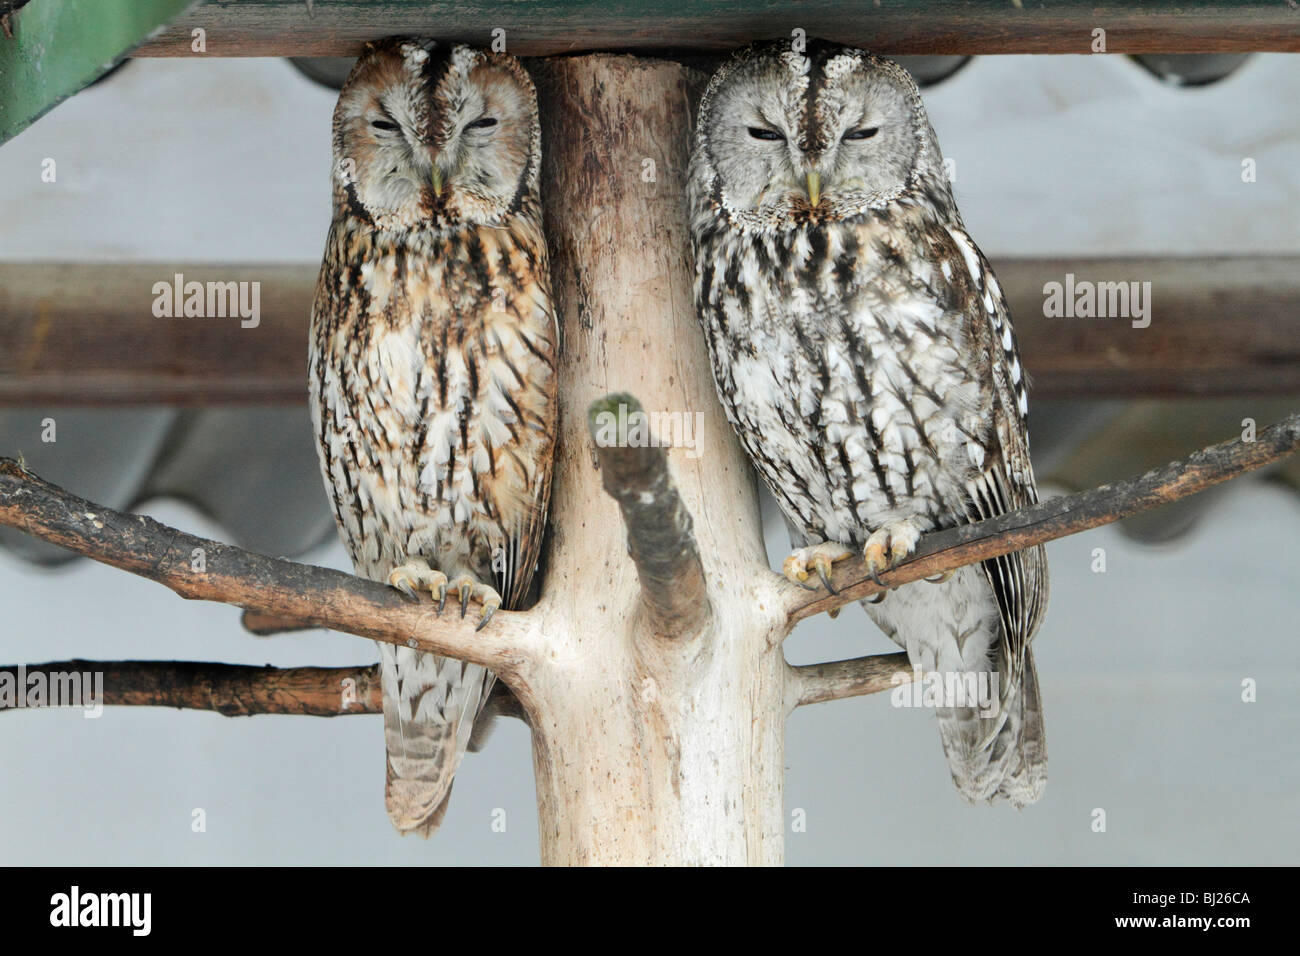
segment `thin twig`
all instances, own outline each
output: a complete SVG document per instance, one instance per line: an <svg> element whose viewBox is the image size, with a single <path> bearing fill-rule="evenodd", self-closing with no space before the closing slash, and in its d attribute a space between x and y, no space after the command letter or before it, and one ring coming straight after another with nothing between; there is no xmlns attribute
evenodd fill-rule
<svg viewBox="0 0 1300 956"><path fill-rule="evenodd" d="M1278 460L1300 450L1300 412L1260 432L1253 443L1237 439L1219 443L1136 478L1057 498L992 519L925 535L912 556L892 570L881 574L884 588L870 579L860 557L837 565L831 582L838 594L821 591L814 595L791 584L788 590L787 606L790 625L818 613L829 611L893 587L1094 528L1188 496Z"/></svg>

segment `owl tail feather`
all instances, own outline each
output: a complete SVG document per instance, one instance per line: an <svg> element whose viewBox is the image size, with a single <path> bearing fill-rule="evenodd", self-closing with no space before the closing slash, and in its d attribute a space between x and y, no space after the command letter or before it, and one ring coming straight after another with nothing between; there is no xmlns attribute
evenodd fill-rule
<svg viewBox="0 0 1300 956"><path fill-rule="evenodd" d="M468 747L475 720L495 678L482 666L381 644L381 669L387 765L385 803L390 821L399 833L431 837L445 817L455 774Z"/></svg>
<svg viewBox="0 0 1300 956"><path fill-rule="evenodd" d="M445 795L432 812L427 811L429 789L411 785L412 781L402 779L394 776L390 769L386 785L385 798L386 809L391 823L400 835L417 835L426 839L432 836L441 825L449 804L453 781L448 782Z"/></svg>
<svg viewBox="0 0 1300 956"><path fill-rule="evenodd" d="M1047 755L1041 701L1032 654L1027 650L1020 684L1001 704L998 715L984 717L974 708L940 708L936 711L941 738L954 783L960 795L970 803L1008 801L1017 808L1036 802L1045 790ZM990 722L997 730L990 734Z"/></svg>
<svg viewBox="0 0 1300 956"><path fill-rule="evenodd" d="M428 838L436 831L446 813L457 763L454 740L441 728L413 727L408 724L404 733L392 734L386 726L387 760L385 803L390 822L402 835L415 834Z"/></svg>
<svg viewBox="0 0 1300 956"><path fill-rule="evenodd" d="M1009 771L999 788L998 795L1005 797L1018 809L1039 800L1046 786L1047 752L1042 706L1037 676L1031 652L1026 648L1024 663L1025 670L1022 680L1021 709L1021 728L1017 738Z"/></svg>

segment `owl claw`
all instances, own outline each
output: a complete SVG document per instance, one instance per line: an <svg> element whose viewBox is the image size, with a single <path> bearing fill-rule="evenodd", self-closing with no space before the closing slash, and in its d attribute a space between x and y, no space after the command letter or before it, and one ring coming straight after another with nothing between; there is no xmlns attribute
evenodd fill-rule
<svg viewBox="0 0 1300 956"><path fill-rule="evenodd" d="M445 594L447 579L443 573L434 569L423 559L413 558L392 570L388 578L388 583L410 599L419 601L419 592L423 591L435 596L440 593Z"/></svg>
<svg viewBox="0 0 1300 956"><path fill-rule="evenodd" d="M829 576L827 572L829 568L829 562L825 562L818 560L813 563L823 585L828 592L833 595L837 595L838 591L832 586Z"/></svg>
<svg viewBox="0 0 1300 956"><path fill-rule="evenodd" d="M824 542L794 550L783 562L782 571L787 580L803 589L816 592L818 588L806 583L810 575L810 569L816 572L823 586L832 594L838 593L830 581L833 563L851 556L851 551L841 545L831 542Z"/></svg>
<svg viewBox="0 0 1300 956"><path fill-rule="evenodd" d="M868 574L875 584L881 587L886 586L880 576L880 572L889 570L890 565L888 554L888 536L886 531L883 542L878 539L882 532L877 530L869 539L864 554Z"/></svg>
<svg viewBox="0 0 1300 956"><path fill-rule="evenodd" d="M447 591L447 586L444 581L437 590L435 595L438 601L437 608L437 612L440 617L445 607Z"/></svg>
<svg viewBox="0 0 1300 956"><path fill-rule="evenodd" d="M920 533L913 519L905 519L881 527L874 531L868 539L864 552L864 558L869 576L879 587L887 587L880 576L881 572L891 570L904 560L913 552L920 537Z"/></svg>
<svg viewBox="0 0 1300 956"><path fill-rule="evenodd" d="M470 574L462 574L449 587L458 593L462 619L466 616L471 601L479 602L483 609L476 626L475 630L480 631L486 626L503 602L498 592L492 588L479 582Z"/></svg>

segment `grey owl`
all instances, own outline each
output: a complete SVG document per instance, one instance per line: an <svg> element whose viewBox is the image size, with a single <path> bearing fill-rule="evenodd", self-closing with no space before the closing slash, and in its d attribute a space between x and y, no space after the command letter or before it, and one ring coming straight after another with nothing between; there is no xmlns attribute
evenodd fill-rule
<svg viewBox="0 0 1300 956"><path fill-rule="evenodd" d="M539 202L540 131L534 87L518 61L507 55L394 38L368 45L340 93L333 120L334 213L315 296L310 343L310 401L322 470L341 535L359 574L436 603L441 614L450 591L457 596L461 617L474 602L482 627L498 607L516 608L526 599L537 563L550 487L558 411L556 376L558 333L553 313ZM454 774L483 712L494 678L481 666L380 643L387 767L386 807L398 831L431 834L445 813Z"/></svg>
<svg viewBox="0 0 1300 956"><path fill-rule="evenodd" d="M922 533L998 515L1038 500L1028 451L1026 385L1005 299L987 261L963 227L919 91L904 68L861 51L813 41L800 52L783 41L742 50L715 74L700 103L688 188L696 270L696 297L721 401L756 469L784 512L796 547L782 569L797 584L827 579L831 563L857 552L875 575L910 555ZM1019 807L1038 799L1046 782L1046 753L1040 697L1030 644L1044 614L1049 589L1045 552L1038 547L956 571L944 579L899 586L864 608L879 627L908 653L913 668L998 689L979 698L941 697L936 712L943 746L958 793L971 802L1006 798Z"/></svg>

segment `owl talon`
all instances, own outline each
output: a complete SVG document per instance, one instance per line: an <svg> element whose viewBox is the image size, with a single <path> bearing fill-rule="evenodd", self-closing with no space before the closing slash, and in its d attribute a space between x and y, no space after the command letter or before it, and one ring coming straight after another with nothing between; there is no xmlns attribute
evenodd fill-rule
<svg viewBox="0 0 1300 956"><path fill-rule="evenodd" d="M466 617L471 600L481 604L483 609L475 628L476 631L482 630L492 618L496 610L500 608L503 602L501 597L496 590L479 582L470 574L462 574L449 587L458 593L462 619Z"/></svg>
<svg viewBox="0 0 1300 956"><path fill-rule="evenodd" d="M905 519L881 527L874 531L868 539L864 552L864 556L869 576L879 587L886 587L879 573L891 570L903 561L914 551L921 535L913 519Z"/></svg>
<svg viewBox="0 0 1300 956"><path fill-rule="evenodd" d="M807 583L811 570L815 570L823 586L832 594L839 593L831 586L830 579L833 563L851 556L851 551L841 545L831 542L823 542L818 544L796 549L783 561L782 572L788 581L806 590L816 592L818 588Z"/></svg>
<svg viewBox="0 0 1300 956"><path fill-rule="evenodd" d="M929 577L924 579L927 583L938 584L943 583L950 579L955 574L955 570L949 570L933 577Z"/></svg>
<svg viewBox="0 0 1300 956"><path fill-rule="evenodd" d="M445 582L437 589L436 596L438 602L437 607L437 612L440 617L445 607L447 591L447 586Z"/></svg>
<svg viewBox="0 0 1300 956"><path fill-rule="evenodd" d="M419 592L426 592L435 596L440 593L445 593L447 578L443 573L432 568L423 558L413 558L392 570L388 578L388 583L409 599L419 601Z"/></svg>
<svg viewBox="0 0 1300 956"><path fill-rule="evenodd" d="M821 581L826 590L833 595L837 595L838 591L832 586L828 573L829 567L829 562L824 563L817 561L815 566Z"/></svg>
<svg viewBox="0 0 1300 956"><path fill-rule="evenodd" d="M475 629L477 632L483 630L492 618L498 606L491 604L485 604L483 612Z"/></svg>
<svg viewBox="0 0 1300 956"><path fill-rule="evenodd" d="M887 535L884 542L877 540L881 532L877 531L871 536L866 547L864 554L868 575L877 585L882 587L886 586L880 576L880 572L889 570L890 566L887 547Z"/></svg>

